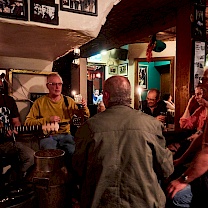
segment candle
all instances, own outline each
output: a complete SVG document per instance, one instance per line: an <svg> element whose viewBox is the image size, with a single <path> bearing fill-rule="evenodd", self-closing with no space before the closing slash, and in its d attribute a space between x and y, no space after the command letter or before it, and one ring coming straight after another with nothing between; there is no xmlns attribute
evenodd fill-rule
<svg viewBox="0 0 208 208"><path fill-rule="evenodd" d="M76 91L74 89L71 93L73 97L74 98L76 94Z"/></svg>
<svg viewBox="0 0 208 208"><path fill-rule="evenodd" d="M142 97L141 96L142 92L142 88L140 86L138 89L139 99L139 101L142 101Z"/></svg>
<svg viewBox="0 0 208 208"><path fill-rule="evenodd" d="M142 97L141 96L142 92L142 88L140 87L138 87L139 101L139 108L142 109Z"/></svg>

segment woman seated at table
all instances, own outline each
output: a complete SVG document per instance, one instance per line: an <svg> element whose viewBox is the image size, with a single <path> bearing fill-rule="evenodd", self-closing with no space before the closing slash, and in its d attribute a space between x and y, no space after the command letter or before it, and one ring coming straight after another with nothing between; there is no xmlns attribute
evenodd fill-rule
<svg viewBox="0 0 208 208"><path fill-rule="evenodd" d="M180 147L182 152L186 151L186 150L191 143L197 138L203 134L204 129L207 116L207 113L208 101L205 99L207 94L207 90L201 86L200 85L195 88L195 95L194 95L190 98L184 113L180 119L179 124L180 122L180 126L182 129L195 130L195 133L194 133L189 137L182 141L181 142L172 144L168 146L169 149L176 152L179 148ZM189 110L192 103L193 103L194 99L198 102L199 106L191 115Z"/></svg>
<svg viewBox="0 0 208 208"><path fill-rule="evenodd" d="M173 101L172 102L172 98L171 94L167 93L169 94L164 94L163 96L163 100L166 104L167 109L174 110L175 110L175 105Z"/></svg>

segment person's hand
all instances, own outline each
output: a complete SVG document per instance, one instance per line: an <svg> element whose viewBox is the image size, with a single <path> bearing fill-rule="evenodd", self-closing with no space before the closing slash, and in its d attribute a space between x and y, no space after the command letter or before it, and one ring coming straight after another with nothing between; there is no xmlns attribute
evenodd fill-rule
<svg viewBox="0 0 208 208"><path fill-rule="evenodd" d="M13 133L16 134L17 134L19 133L15 130L8 130L6 135L7 137L11 137Z"/></svg>
<svg viewBox="0 0 208 208"><path fill-rule="evenodd" d="M86 100L83 98L82 99L82 103L81 103L83 108L86 108L87 106Z"/></svg>
<svg viewBox="0 0 208 208"><path fill-rule="evenodd" d="M192 134L189 138L188 136L187 140L192 142L194 140L199 137L199 134L195 133L196 134Z"/></svg>
<svg viewBox="0 0 208 208"><path fill-rule="evenodd" d="M59 116L51 116L50 118L50 122L60 122L61 120Z"/></svg>
<svg viewBox="0 0 208 208"><path fill-rule="evenodd" d="M195 99L195 95L192 95L188 102L188 104L189 106L191 102Z"/></svg>
<svg viewBox="0 0 208 208"><path fill-rule="evenodd" d="M163 123L165 122L166 116L160 115L159 115L156 117L155 118Z"/></svg>
<svg viewBox="0 0 208 208"><path fill-rule="evenodd" d="M198 102L200 106L208 107L208 101L207 101L203 98L201 98Z"/></svg>
<svg viewBox="0 0 208 208"><path fill-rule="evenodd" d="M181 179L177 179L172 181L171 181L167 188L167 197L172 199L175 195L176 193L185 188L188 184L187 183L183 183L179 180Z"/></svg>
<svg viewBox="0 0 208 208"><path fill-rule="evenodd" d="M98 113L101 112L105 111L105 109L106 109L104 104L102 100L101 102L98 103L97 111Z"/></svg>

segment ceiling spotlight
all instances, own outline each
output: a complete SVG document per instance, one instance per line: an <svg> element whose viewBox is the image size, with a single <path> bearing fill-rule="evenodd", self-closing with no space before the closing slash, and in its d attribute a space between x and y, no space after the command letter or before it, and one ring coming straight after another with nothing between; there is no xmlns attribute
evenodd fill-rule
<svg viewBox="0 0 208 208"><path fill-rule="evenodd" d="M107 50L102 50L101 53L102 55L106 55L107 54Z"/></svg>

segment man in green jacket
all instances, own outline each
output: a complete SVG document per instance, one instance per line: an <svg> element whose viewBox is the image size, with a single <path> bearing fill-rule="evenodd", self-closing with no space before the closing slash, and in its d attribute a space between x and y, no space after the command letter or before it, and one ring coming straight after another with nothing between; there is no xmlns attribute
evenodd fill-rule
<svg viewBox="0 0 208 208"><path fill-rule="evenodd" d="M112 208L124 207L127 208L164 208L166 201L165 195L158 181L170 176L173 171L173 164L172 153L166 147L165 139L162 134L162 123L151 116L130 107L131 101L131 88L129 80L125 77L121 76L113 76L105 81L103 92L103 101L107 110L97 114L86 121L78 130L75 136L76 147L72 160L73 168L77 171L78 180L81 190L81 197L80 206L83 208L95 208L99 207Z"/></svg>

